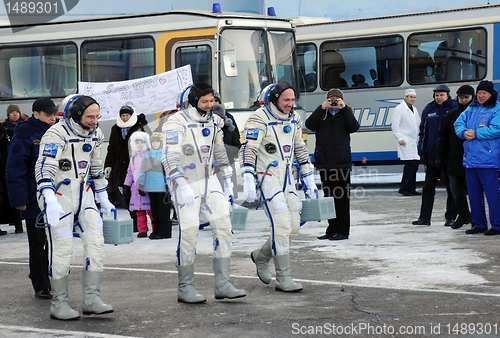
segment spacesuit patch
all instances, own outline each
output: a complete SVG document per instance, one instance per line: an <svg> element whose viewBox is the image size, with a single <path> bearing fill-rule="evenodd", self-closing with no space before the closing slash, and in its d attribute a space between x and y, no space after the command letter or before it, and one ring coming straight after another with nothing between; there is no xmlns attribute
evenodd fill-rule
<svg viewBox="0 0 500 338"><path fill-rule="evenodd" d="M200 145L200 149L202 153L209 153L210 149L210 146L206 145L202 145L201 147Z"/></svg>
<svg viewBox="0 0 500 338"><path fill-rule="evenodd" d="M291 146L289 145L283 145L283 151L286 152L290 152L291 150Z"/></svg>
<svg viewBox="0 0 500 338"><path fill-rule="evenodd" d="M71 170L71 163L70 159L64 158L63 158L59 160L59 168L63 171L67 171Z"/></svg>
<svg viewBox="0 0 500 338"><path fill-rule="evenodd" d="M167 131L166 134L166 144L177 144L178 142L178 132L174 131Z"/></svg>
<svg viewBox="0 0 500 338"><path fill-rule="evenodd" d="M194 154L194 146L190 144L184 144L182 147L183 153L188 156L190 156Z"/></svg>
<svg viewBox="0 0 500 338"><path fill-rule="evenodd" d="M252 140L257 140L259 135L259 130L255 128L250 128L252 129L248 129L246 134L246 138Z"/></svg>
<svg viewBox="0 0 500 338"><path fill-rule="evenodd" d="M268 143L265 145L265 149L267 153L272 154L276 153L276 149L277 149L276 145L272 143Z"/></svg>
<svg viewBox="0 0 500 338"><path fill-rule="evenodd" d="M88 163L88 161L79 161L78 164L79 169L85 169L87 167Z"/></svg>
<svg viewBox="0 0 500 338"><path fill-rule="evenodd" d="M46 144L44 147L42 155L43 156L54 158L55 158L57 154L58 146L54 144Z"/></svg>

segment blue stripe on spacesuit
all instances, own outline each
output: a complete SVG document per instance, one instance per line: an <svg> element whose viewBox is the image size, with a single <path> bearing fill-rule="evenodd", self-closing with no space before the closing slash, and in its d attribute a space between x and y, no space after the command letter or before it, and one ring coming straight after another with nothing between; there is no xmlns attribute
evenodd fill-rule
<svg viewBox="0 0 500 338"><path fill-rule="evenodd" d="M48 244L50 247L50 254L48 267L48 271L49 277L52 277L52 271L53 253L53 246L52 235L50 226L46 229L48 229Z"/></svg>

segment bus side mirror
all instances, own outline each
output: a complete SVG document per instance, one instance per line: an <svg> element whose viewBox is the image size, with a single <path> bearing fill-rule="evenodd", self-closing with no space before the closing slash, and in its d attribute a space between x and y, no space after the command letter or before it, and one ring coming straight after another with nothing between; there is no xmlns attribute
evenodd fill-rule
<svg viewBox="0 0 500 338"><path fill-rule="evenodd" d="M228 77L235 77L238 75L236 57L234 54L223 55L224 68L225 74Z"/></svg>

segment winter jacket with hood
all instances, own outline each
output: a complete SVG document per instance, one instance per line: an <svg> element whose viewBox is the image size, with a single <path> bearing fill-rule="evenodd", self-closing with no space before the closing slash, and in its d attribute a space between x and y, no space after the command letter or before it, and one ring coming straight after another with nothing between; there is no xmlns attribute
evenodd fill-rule
<svg viewBox="0 0 500 338"><path fill-rule="evenodd" d="M129 186L131 191L131 197L129 205L129 211L144 210L150 210L150 201L148 195L142 196L139 193L139 181L142 163L146 154L151 149L148 133L137 131L130 136L130 147L132 150L132 156L129 163L125 180L123 185ZM143 149L139 151L136 145L136 139L142 139L145 143Z"/></svg>
<svg viewBox="0 0 500 338"><path fill-rule="evenodd" d="M478 100L474 100L465 111L461 113L454 125L456 134L462 139L464 139L464 132L470 129L475 130L475 138L472 140L464 140L464 147L463 165L467 168L500 168L500 103L497 101L499 93L495 92L483 105L479 105Z"/></svg>

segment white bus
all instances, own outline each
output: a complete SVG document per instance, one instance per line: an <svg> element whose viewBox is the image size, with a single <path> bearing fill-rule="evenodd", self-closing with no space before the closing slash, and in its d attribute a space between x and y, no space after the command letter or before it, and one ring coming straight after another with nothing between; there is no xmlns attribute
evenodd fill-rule
<svg viewBox="0 0 500 338"><path fill-rule="evenodd" d="M400 103L407 88L414 88L417 93L416 106L421 113L426 104L433 100L432 89L439 84L449 85L453 98L459 86L469 84L475 88L479 81L485 79L493 81L499 91L500 71L500 4L449 10L444 10L364 19L332 21L324 18L295 18L299 71L301 102L308 115L324 100L329 89L335 87L344 91L346 103L351 105L360 124L360 130L352 135L351 146L354 165L387 165L398 164L395 138L390 129L393 108ZM314 133L307 138L311 153L314 146Z"/></svg>
<svg viewBox="0 0 500 338"><path fill-rule="evenodd" d="M51 97L57 104L67 95L77 93L78 82L105 82L129 80L158 74L186 65L191 65L193 81L209 83L220 93L226 108L232 113L241 128L249 115L258 108L259 93L269 84L283 79L298 89L295 33L290 20L264 15L208 11L173 11L141 15L133 15L54 22L32 26L23 26L24 30L14 33L10 25L0 26L0 111L5 113L9 104L18 104L24 114L31 115L32 102L38 97ZM107 138L115 121L104 121L99 125ZM154 122L157 116L147 116L148 122Z"/></svg>

